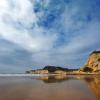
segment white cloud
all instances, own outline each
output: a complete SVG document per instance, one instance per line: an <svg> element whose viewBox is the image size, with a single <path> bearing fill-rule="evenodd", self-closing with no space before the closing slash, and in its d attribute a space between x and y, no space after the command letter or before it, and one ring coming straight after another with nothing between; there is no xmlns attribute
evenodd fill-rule
<svg viewBox="0 0 100 100"><path fill-rule="evenodd" d="M52 48L53 44L53 43L56 39L56 35L55 34L51 35L50 35L51 33L44 35L44 33L48 32L37 25L37 21L38 19L36 15L33 11L33 7L34 1L33 4L28 0L10 0L10 2L7 0L1 0L2 2L0 4L0 35L1 37L10 41L14 43L19 45L25 49L30 50L28 51L32 51L35 52L33 51L48 50L50 48ZM29 29L30 27L31 29L32 25L34 25L33 30ZM16 25L17 24L20 26L16 27ZM19 23L20 21L21 25L17 23ZM45 45L45 48L42 46Z"/></svg>
<svg viewBox="0 0 100 100"><path fill-rule="evenodd" d="M67 55L68 57L72 57L71 56L69 56L73 54L74 56L81 53L81 51L85 53L84 51L86 48L86 50L90 49L92 50L90 51L95 50L97 49L98 51L98 44L100 40L99 36L100 37L99 31L100 33L100 22L91 21L93 22L89 23L85 29L80 29L82 30L78 31L79 34L73 37L72 36L69 42L65 41L63 45L61 45L58 49L57 47L57 51L60 52L57 54L61 53ZM73 55L72 58L70 59L73 59Z"/></svg>

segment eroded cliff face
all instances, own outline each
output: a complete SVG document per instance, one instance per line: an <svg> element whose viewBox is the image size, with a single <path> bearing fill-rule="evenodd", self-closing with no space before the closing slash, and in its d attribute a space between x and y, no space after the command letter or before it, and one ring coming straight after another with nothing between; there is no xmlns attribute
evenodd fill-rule
<svg viewBox="0 0 100 100"><path fill-rule="evenodd" d="M92 52L89 56L86 64L85 63L85 67L88 67L93 69L93 72L100 72L100 51L96 51Z"/></svg>

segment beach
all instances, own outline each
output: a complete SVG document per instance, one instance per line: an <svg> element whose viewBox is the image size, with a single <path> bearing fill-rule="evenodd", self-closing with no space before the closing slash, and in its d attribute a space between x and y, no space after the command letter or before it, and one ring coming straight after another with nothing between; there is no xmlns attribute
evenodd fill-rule
<svg viewBox="0 0 100 100"><path fill-rule="evenodd" d="M11 74L9 75L0 76L0 100L62 100L60 99L65 100L67 99L70 100L76 99L74 100L100 100L100 80L99 76L94 76L74 75L68 75L64 76L58 75L51 76L45 75L28 75L18 75L18 74L14 76Z"/></svg>

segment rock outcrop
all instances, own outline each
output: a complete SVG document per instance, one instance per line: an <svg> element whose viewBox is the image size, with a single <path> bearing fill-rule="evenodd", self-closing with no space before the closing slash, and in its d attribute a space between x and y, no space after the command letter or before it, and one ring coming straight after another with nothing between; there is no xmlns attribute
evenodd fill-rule
<svg viewBox="0 0 100 100"><path fill-rule="evenodd" d="M55 66L48 66L50 65L46 66L42 69L44 70L48 70L48 72L53 73L55 73L55 71L59 71L57 70L64 71L68 71L70 69L61 67Z"/></svg>
<svg viewBox="0 0 100 100"><path fill-rule="evenodd" d="M89 56L87 61L85 65L84 66L83 71L85 69L86 70L87 69L93 72L100 72L100 51L93 51Z"/></svg>
<svg viewBox="0 0 100 100"><path fill-rule="evenodd" d="M69 71L69 69L61 67L53 66L46 66L42 69L33 70L27 71L26 72L26 73L31 74L66 74L67 71Z"/></svg>

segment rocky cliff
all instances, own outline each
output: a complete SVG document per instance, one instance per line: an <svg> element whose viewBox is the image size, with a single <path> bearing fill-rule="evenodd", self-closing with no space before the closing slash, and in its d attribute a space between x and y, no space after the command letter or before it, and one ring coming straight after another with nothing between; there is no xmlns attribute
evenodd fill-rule
<svg viewBox="0 0 100 100"><path fill-rule="evenodd" d="M90 70L92 70L94 72L100 72L100 51L93 51L89 56L87 61L84 67L85 70L90 68Z"/></svg>

